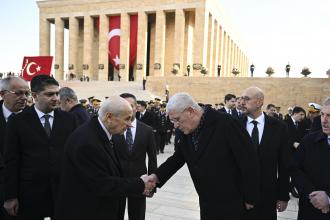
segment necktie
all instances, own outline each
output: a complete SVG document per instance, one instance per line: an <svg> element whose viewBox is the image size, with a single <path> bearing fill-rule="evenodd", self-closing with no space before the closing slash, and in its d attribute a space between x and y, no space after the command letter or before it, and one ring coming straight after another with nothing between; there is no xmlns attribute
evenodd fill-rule
<svg viewBox="0 0 330 220"><path fill-rule="evenodd" d="M328 137L328 143L330 146L330 137Z"/></svg>
<svg viewBox="0 0 330 220"><path fill-rule="evenodd" d="M133 139L132 135L131 128L127 128L126 133L126 144L127 142L129 152L132 152L133 148Z"/></svg>
<svg viewBox="0 0 330 220"><path fill-rule="evenodd" d="M252 122L254 126L252 131L252 135L251 138L252 136L252 141L256 147L259 145L259 135L258 128L257 126L258 122L253 120Z"/></svg>
<svg viewBox="0 0 330 220"><path fill-rule="evenodd" d="M295 124L295 128L298 129L298 122L293 123Z"/></svg>
<svg viewBox="0 0 330 220"><path fill-rule="evenodd" d="M50 136L51 130L50 122L49 121L50 115L45 114L43 117L44 117L45 121L44 125L44 129L48 137Z"/></svg>
<svg viewBox="0 0 330 220"><path fill-rule="evenodd" d="M231 109L229 109L228 112L228 114L232 115L231 114Z"/></svg>

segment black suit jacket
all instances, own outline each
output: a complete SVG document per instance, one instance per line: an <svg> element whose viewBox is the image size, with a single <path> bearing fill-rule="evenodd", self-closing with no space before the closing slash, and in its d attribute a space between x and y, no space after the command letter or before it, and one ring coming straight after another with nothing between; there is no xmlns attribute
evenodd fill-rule
<svg viewBox="0 0 330 220"><path fill-rule="evenodd" d="M80 104L79 104L75 105L75 106L71 108L69 112L73 114L75 117L77 121L77 123L79 126L81 125L90 119L90 115L88 114L87 109Z"/></svg>
<svg viewBox="0 0 330 220"><path fill-rule="evenodd" d="M264 113L265 119L263 134L260 144L257 149L260 167L260 176L261 184L260 191L261 195L259 203L254 210L256 217L254 219L262 220L266 219L269 220L276 219L276 200L289 201L289 178L288 169L290 157L289 150L288 132L285 124L281 121L273 117L268 116ZM245 128L247 121L247 117L243 119Z"/></svg>
<svg viewBox="0 0 330 220"><path fill-rule="evenodd" d="M141 195L144 190L144 182L139 178L123 178L121 167L116 152L116 147L112 146L96 117L78 128L70 137L66 144L63 167L63 171L59 195L59 200L55 215L57 220L117 220L124 218L124 196L131 194L137 194Z"/></svg>
<svg viewBox="0 0 330 220"><path fill-rule="evenodd" d="M289 147L291 150L292 153L295 149L293 146L293 143L296 142L300 143L302 139L305 135L307 133L303 123L298 123L298 128L296 128L293 121L291 117L288 118L283 121L287 124L289 137Z"/></svg>
<svg viewBox="0 0 330 220"><path fill-rule="evenodd" d="M47 216L52 214L51 205L56 199L61 168L64 145L68 137L76 127L76 122L74 118L71 114L58 110L54 110L54 119L50 137L47 136L35 110L33 106L26 109L21 113L9 119L7 125L7 130L5 138L5 170L4 174L5 178L5 200L15 198L19 198L19 212L33 212L35 211L43 213Z"/></svg>
<svg viewBox="0 0 330 220"><path fill-rule="evenodd" d="M299 203L298 220L326 220L330 219L330 213L323 214L310 203L309 194L314 191L326 191L329 198L330 194L330 168L329 164L330 158L330 146L327 141L327 136L320 130L306 135L301 142L300 145L294 155L290 168L290 173L294 184L297 188L300 196Z"/></svg>
<svg viewBox="0 0 330 220"><path fill-rule="evenodd" d="M4 150L4 137L6 129L6 122L4 117L2 108L3 102L3 100L1 100L0 103L0 134L0 171L4 166L3 156ZM3 180L2 174L0 172L0 184L2 184ZM1 202L1 198L0 200Z"/></svg>
<svg viewBox="0 0 330 220"><path fill-rule="evenodd" d="M155 127L155 115L151 112L147 110L146 110L145 114L144 114L141 119L141 112L137 112L136 114L136 118L147 125L153 128Z"/></svg>
<svg viewBox="0 0 330 220"><path fill-rule="evenodd" d="M199 197L201 216L202 220L216 219L237 220L242 219L245 202L252 204L257 202L259 189L258 163L257 156L247 132L239 123L239 122L228 115L209 108L206 112L204 125L201 129L198 151L196 152L191 141L191 135L185 135L179 130L177 134L177 150L157 169L156 174L160 182L158 186L160 187L178 170L186 163L188 167L190 174Z"/></svg>
<svg viewBox="0 0 330 220"><path fill-rule="evenodd" d="M239 118L238 113L236 109L237 108L235 108L231 110L231 114L230 115L235 118L238 119ZM218 111L229 114L226 110L225 108L222 108L218 110Z"/></svg>
<svg viewBox="0 0 330 220"><path fill-rule="evenodd" d="M133 150L130 154L124 135L113 135L113 141L117 149L118 154L123 170L124 176L129 177L140 177L141 175L154 173L157 167L157 158L156 153L155 140L152 128L141 122L137 120L136 126L136 132L133 146ZM146 163L146 155L148 155L148 168L147 170Z"/></svg>

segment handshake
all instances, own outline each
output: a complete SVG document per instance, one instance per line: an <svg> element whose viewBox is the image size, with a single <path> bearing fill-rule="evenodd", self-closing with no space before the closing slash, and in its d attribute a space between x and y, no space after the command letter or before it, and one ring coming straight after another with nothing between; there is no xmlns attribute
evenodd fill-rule
<svg viewBox="0 0 330 220"><path fill-rule="evenodd" d="M154 193L154 190L156 186L156 184L158 181L158 179L156 175L154 174L149 175L149 176L146 174L140 177L143 181L145 185L145 188L143 194L144 195L147 197L152 197Z"/></svg>

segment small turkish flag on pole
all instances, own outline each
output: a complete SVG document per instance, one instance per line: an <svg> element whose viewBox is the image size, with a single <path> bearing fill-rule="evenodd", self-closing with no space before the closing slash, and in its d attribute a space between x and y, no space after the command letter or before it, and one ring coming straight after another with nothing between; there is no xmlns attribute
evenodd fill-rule
<svg viewBox="0 0 330 220"><path fill-rule="evenodd" d="M38 75L50 75L51 73L51 69L53 58L52 56L37 56L33 57L24 57L23 59L22 70L21 74L26 81L31 81L32 78Z"/></svg>

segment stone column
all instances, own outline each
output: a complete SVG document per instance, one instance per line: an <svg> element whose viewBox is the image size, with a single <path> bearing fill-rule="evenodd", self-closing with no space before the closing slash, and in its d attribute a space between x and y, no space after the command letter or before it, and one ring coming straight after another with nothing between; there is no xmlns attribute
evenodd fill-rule
<svg viewBox="0 0 330 220"><path fill-rule="evenodd" d="M231 52L230 54L231 48L231 39L229 35L227 35L227 51L226 66L226 76L230 76L230 60Z"/></svg>
<svg viewBox="0 0 330 220"><path fill-rule="evenodd" d="M129 14L125 13L121 13L121 24L120 49L120 62L119 71L121 78L122 81L128 81L129 77L129 58L130 38L130 18Z"/></svg>
<svg viewBox="0 0 330 220"><path fill-rule="evenodd" d="M103 14L99 16L100 23L99 34L99 51L98 70L98 80L103 81L108 81L108 65L109 61L108 54L108 40L107 35L109 31L109 17Z"/></svg>
<svg viewBox="0 0 330 220"><path fill-rule="evenodd" d="M165 46L166 26L166 15L164 11L157 11L156 14L156 20L155 47L155 52L154 71L154 76L164 76L164 68L165 64L164 60L165 52Z"/></svg>
<svg viewBox="0 0 330 220"><path fill-rule="evenodd" d="M94 32L93 25L93 18L87 15L88 16L84 16L84 40L83 59L83 66L84 64L83 73L84 75L89 77L91 80L92 72L92 54L93 34L93 30Z"/></svg>
<svg viewBox="0 0 330 220"><path fill-rule="evenodd" d="M77 18L73 17L69 17L69 73L73 73L74 74L78 77L77 66L78 68L78 61L77 63L78 57L78 44L79 26L79 22Z"/></svg>
<svg viewBox="0 0 330 220"><path fill-rule="evenodd" d="M137 59L136 64L137 62L136 75L136 81L141 82L146 75L146 71L147 51L147 40L148 32L147 34L148 22L148 18L147 14L143 11L138 13L138 28L137 55Z"/></svg>
<svg viewBox="0 0 330 220"><path fill-rule="evenodd" d="M206 67L207 59L207 50L208 42L207 44L208 36L208 22L209 18L208 13L205 8L196 8L195 11L195 22L194 37L193 42L194 40L193 63L194 61L193 67L202 66ZM194 76L201 76L200 69L191 68L191 75Z"/></svg>
<svg viewBox="0 0 330 220"><path fill-rule="evenodd" d="M190 11L191 12L186 12L188 13L187 30L187 42L186 59L186 64L183 68L182 66L182 71L188 74L187 68L188 64L190 66L190 70L189 74L191 77L193 70L193 51L194 45L193 47L194 42L193 40L194 36L194 32L195 16L194 12Z"/></svg>
<svg viewBox="0 0 330 220"><path fill-rule="evenodd" d="M208 33L208 49L207 64L208 72L208 76L212 76L213 72L213 61L214 55L213 57L214 50L213 52L214 44L214 23L215 21L212 15L209 15Z"/></svg>
<svg viewBox="0 0 330 220"><path fill-rule="evenodd" d="M185 14L183 10L184 9L176 9L175 14L175 32L174 41L176 45L175 50L175 62L173 63L179 64L179 70L177 75L183 75L183 74L186 70L187 69L183 66L184 60L184 51L185 27Z"/></svg>
<svg viewBox="0 0 330 220"><path fill-rule="evenodd" d="M218 52L219 50L218 54L219 52L218 59L218 65L224 65L222 63L223 57L224 59L223 52L223 33L224 35L221 24L218 28L219 30L219 39ZM221 67L220 76L223 76L224 67L222 66Z"/></svg>
<svg viewBox="0 0 330 220"><path fill-rule="evenodd" d="M223 44L222 60L222 76L226 76L227 70L227 54L228 56L227 51L228 46L227 44L228 40L227 42L227 35L226 31L224 31Z"/></svg>
<svg viewBox="0 0 330 220"><path fill-rule="evenodd" d="M41 17L39 20L39 24L40 28L39 33L39 55L44 56L49 56L50 54L50 22L46 19Z"/></svg>
<svg viewBox="0 0 330 220"><path fill-rule="evenodd" d="M58 80L63 80L64 78L64 21L59 17L58 16L55 20L55 78Z"/></svg>
<svg viewBox="0 0 330 220"><path fill-rule="evenodd" d="M215 32L214 39L215 43L214 50L214 63L213 68L214 66L214 71L213 76L217 77L218 73L218 69L217 67L219 64L219 53L220 37L220 30L219 23L217 20L215 23Z"/></svg>

